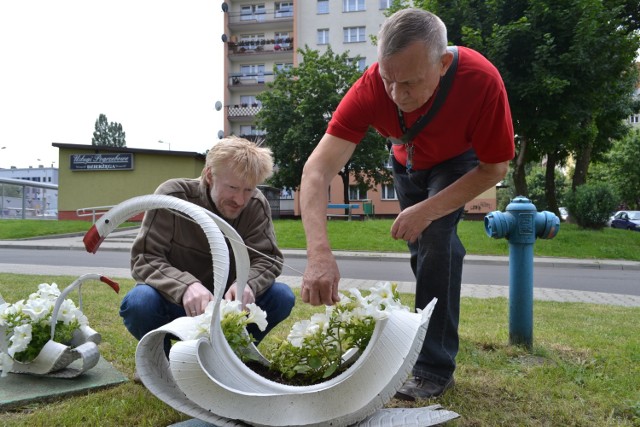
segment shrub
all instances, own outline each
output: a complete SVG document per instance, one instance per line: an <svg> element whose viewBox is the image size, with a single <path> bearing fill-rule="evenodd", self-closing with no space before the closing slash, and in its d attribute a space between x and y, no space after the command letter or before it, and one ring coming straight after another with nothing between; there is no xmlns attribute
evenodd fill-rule
<svg viewBox="0 0 640 427"><path fill-rule="evenodd" d="M607 223L607 221L616 206L616 198L613 190L607 183L594 183L581 185L573 192L569 192L566 196L565 201L571 217L581 228L598 229L602 229Z"/></svg>

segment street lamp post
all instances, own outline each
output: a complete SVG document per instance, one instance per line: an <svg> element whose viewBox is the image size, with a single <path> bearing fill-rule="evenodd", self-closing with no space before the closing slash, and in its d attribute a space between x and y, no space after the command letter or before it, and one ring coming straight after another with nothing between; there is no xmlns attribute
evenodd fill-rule
<svg viewBox="0 0 640 427"><path fill-rule="evenodd" d="M158 143L165 144L169 145L168 146L168 150L171 151L171 146L170 142L167 142L160 140L159 139Z"/></svg>

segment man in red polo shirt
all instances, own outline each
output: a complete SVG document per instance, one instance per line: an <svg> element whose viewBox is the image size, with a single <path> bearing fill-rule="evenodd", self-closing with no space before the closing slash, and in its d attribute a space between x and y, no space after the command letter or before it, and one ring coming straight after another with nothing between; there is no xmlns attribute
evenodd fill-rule
<svg viewBox="0 0 640 427"><path fill-rule="evenodd" d="M327 131L305 164L301 185L301 212L306 235L308 260L301 288L302 300L315 305L335 303L338 299L339 270L329 244L326 229L326 211L328 188L331 181L350 158L370 125L392 143L394 186L402 209L391 227L391 237L407 241L411 255L410 263L416 278L415 308L424 308L434 297L438 299L420 355L413 369L413 375L398 392L396 397L410 400L439 396L454 385L455 360L458 349L458 331L462 267L465 250L457 235L457 226L465 204L503 179L514 154L514 136L510 110L504 85L496 68L479 53L467 48L447 49L446 27L437 16L420 9L408 9L397 12L384 22L378 37L378 63L372 65L346 94L331 119ZM423 128L410 130L433 108L436 113ZM447 92L444 102L436 101L438 92ZM450 78L445 76L451 67ZM450 85L443 82L452 78Z"/></svg>

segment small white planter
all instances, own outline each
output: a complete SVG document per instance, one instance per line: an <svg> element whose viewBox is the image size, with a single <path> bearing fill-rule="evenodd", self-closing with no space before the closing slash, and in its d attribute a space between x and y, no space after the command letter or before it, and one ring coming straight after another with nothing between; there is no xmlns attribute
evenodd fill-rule
<svg viewBox="0 0 640 427"><path fill-rule="evenodd" d="M94 367L100 359L98 345L101 341L101 335L88 326L82 326L74 332L74 336L68 345L54 341L54 335L60 307L70 292L78 287L79 297L79 307L82 311L82 302L80 286L88 280L99 280L108 284L118 293L118 284L103 276L96 274L85 274L63 290L56 300L51 319L51 338L44 346L36 358L27 364L14 360L11 373L27 374L59 378L74 378ZM0 336L4 336L4 330L0 329ZM0 297L0 303L4 302Z"/></svg>
<svg viewBox="0 0 640 427"><path fill-rule="evenodd" d="M420 314L394 310L387 319L378 322L368 346L354 363L345 371L328 381L310 386L291 386L269 380L253 372L232 352L220 328L219 306L229 270L229 256L223 233L229 238L236 259L238 295L242 295L249 270L249 258L241 238L233 228L223 220L199 206L170 196L149 195L134 198L119 204L100 218L84 238L87 250L95 253L101 241L116 227L128 218L146 210L162 208L173 210L189 217L201 226L210 244L214 269L214 289L215 303L209 339L188 340L197 320L187 317L180 318L145 335L139 342L136 353L137 371L146 387L159 398L177 410L199 419L219 425L288 426L345 426L357 424L371 426L432 425L456 418L458 414L435 407L408 409L380 409L391 399L407 378L422 346L431 314L436 301L432 301ZM171 349L169 360L165 356L163 342L168 333L180 339ZM259 352L253 345L251 351Z"/></svg>

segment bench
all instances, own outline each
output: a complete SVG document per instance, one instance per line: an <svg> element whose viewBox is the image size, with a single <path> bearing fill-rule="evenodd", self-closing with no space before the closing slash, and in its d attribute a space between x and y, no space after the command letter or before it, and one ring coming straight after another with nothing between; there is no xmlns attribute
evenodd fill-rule
<svg viewBox="0 0 640 427"><path fill-rule="evenodd" d="M340 204L330 203L327 205L327 209L338 209L347 210L347 215L343 214L337 214L327 213L327 218L331 219L332 218L347 218L348 221L351 221L355 217L361 217L358 215L353 215L352 212L355 209L357 209L361 206L358 204Z"/></svg>

